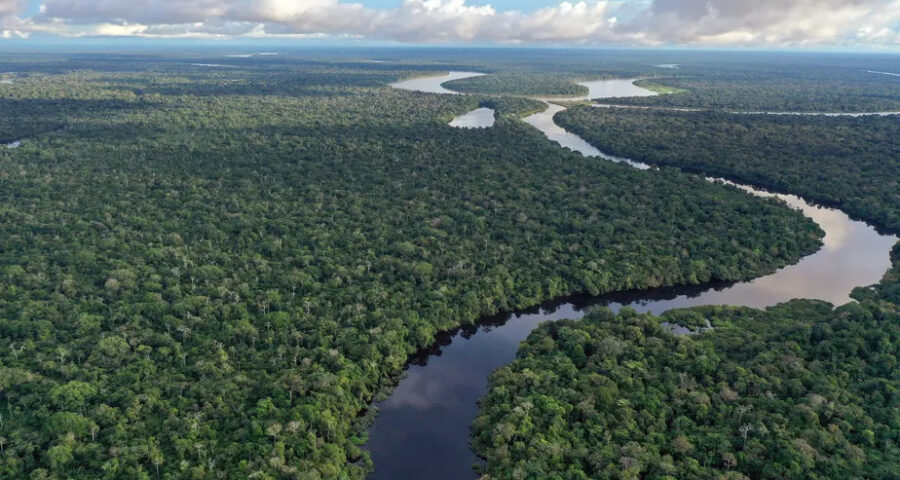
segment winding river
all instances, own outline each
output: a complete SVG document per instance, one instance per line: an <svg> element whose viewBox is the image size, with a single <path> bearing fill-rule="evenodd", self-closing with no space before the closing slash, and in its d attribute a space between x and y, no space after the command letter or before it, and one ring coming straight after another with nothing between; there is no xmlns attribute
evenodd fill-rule
<svg viewBox="0 0 900 480"><path fill-rule="evenodd" d="M489 373L514 359L519 345L538 324L550 320L582 318L587 307L601 304L617 310L627 305L641 312L660 313L669 309L711 304L730 304L762 308L795 298L815 298L839 304L848 302L848 293L856 286L876 283L889 267L889 251L897 239L893 236L883 235L864 223L852 220L840 210L815 206L794 195L771 194L740 185L743 189L760 196L776 196L817 222L826 233L823 248L796 264L748 282L620 293L594 297L583 296L548 303L536 308L483 319L476 325L439 335L437 344L412 358L405 376L387 400L376 403L379 413L371 429L367 446L375 465L372 480L447 480L476 479L471 465L479 461L469 448L469 427L477 413L477 400L487 393ZM647 168L644 164L608 155L555 124L552 117L565 108L551 103L546 111L526 118L527 122L561 145L585 155ZM631 79L587 82L591 99L653 94L633 85ZM393 87L434 93L454 93L441 86L445 81L476 75L470 72L454 72L449 74L397 83Z"/></svg>

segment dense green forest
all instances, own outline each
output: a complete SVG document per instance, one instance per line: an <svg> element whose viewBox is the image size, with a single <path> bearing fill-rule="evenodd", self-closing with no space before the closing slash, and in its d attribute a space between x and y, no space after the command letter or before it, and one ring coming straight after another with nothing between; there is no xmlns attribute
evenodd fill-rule
<svg viewBox="0 0 900 480"><path fill-rule="evenodd" d="M84 70L115 72L152 71L199 79L198 71L223 78L241 72L294 75L331 69L336 79L352 70L367 73L373 83L393 77L419 75L450 70L477 71L491 74L485 78L460 81L462 89L470 81L477 85L490 84L490 91L472 90L487 93L543 95L555 92L582 92L574 80L642 77L646 85L662 86L681 92L677 95L616 100L616 102L741 110L862 111L883 110L900 110L900 82L888 76L871 74L865 70L894 71L897 67L896 56L888 54L860 54L846 55L788 52L744 52L738 56L730 52L579 49L488 48L470 49L448 48L421 48L412 58L408 50L384 48L303 48L279 49L279 55L236 58L225 55L236 51L231 47L208 45L199 51L181 47L159 52L110 51L104 48L97 52L61 53L66 48L23 53L10 52L0 56L0 72L16 72L20 75L69 73ZM664 64L677 64L677 68L659 68ZM217 67L200 67L199 63ZM1 95L6 85L0 84Z"/></svg>
<svg viewBox="0 0 900 480"><path fill-rule="evenodd" d="M618 315L599 309L580 322L565 321L545 324L524 343L515 362L496 371L473 428L473 448L487 463L479 468L485 480L536 478L751 479L816 478L893 479L900 464L897 347L900 335L900 243L892 251L894 267L877 286L856 288L852 296L859 301L836 308L819 301L798 300L762 311L744 308L708 307L669 312L657 318L626 309ZM834 206L891 232L900 229L898 124L895 117L847 118L731 115L720 110L866 111L900 110L900 85L857 69L801 61L796 65L745 65L736 69L725 60L719 65L684 64L664 77L649 75L638 84L670 95L618 100L614 103L699 108L699 112L610 109L577 106L557 116L558 123L607 152L649 163L720 176L791 193ZM698 334L685 336L671 334L670 323L692 327Z"/></svg>
<svg viewBox="0 0 900 480"><path fill-rule="evenodd" d="M735 307L707 307L670 311L660 317L638 314L626 307L618 316L606 309L595 310L579 322L565 321L545 323L524 342L515 362L492 373L490 393L481 401L481 412L473 427L473 448L487 460L482 479L767 479L895 479L900 461L900 379L897 361L900 347L900 317L897 274L900 270L900 248L893 249L894 268L876 289L857 289L853 295L862 301L839 307L813 300L797 300L762 311ZM696 335L674 335L667 325L693 326Z"/></svg>
<svg viewBox="0 0 900 480"><path fill-rule="evenodd" d="M455 91L471 93L534 96L584 96L588 94L588 88L577 84L576 80L569 74L564 75L560 74L556 75L544 72L535 74L491 74L446 82L444 86Z"/></svg>
<svg viewBox="0 0 900 480"><path fill-rule="evenodd" d="M489 51L459 53L441 52L436 55L447 61L460 63L458 68L490 73L486 76L450 82L447 86L465 92L519 95L585 94L575 82L605 78L644 78L638 84L657 91L678 94L616 99L610 103L748 111L860 112L881 111L900 111L900 83L896 78L868 73L867 70L897 71L896 55L853 55L843 56L824 54L769 53L685 52L592 51L539 51L524 49L520 52L493 53ZM677 68L660 68L656 65L675 63Z"/></svg>
<svg viewBox="0 0 900 480"><path fill-rule="evenodd" d="M664 85L678 90L678 94L653 97L635 97L624 99L616 99L614 103L674 107L696 107L737 111L859 112L900 111L900 82L856 69L814 66L802 71L795 66L776 69L761 69L721 72L704 69L681 71L675 75L638 81L637 85Z"/></svg>
<svg viewBox="0 0 900 480"><path fill-rule="evenodd" d="M711 111L683 112L579 106L557 114L556 120L559 124L609 153L657 165L675 166L686 170L724 177L745 183L797 194L814 201L839 207L849 214L891 231L900 231L900 121L900 116L835 117L776 115L739 115Z"/></svg>
<svg viewBox="0 0 900 480"><path fill-rule="evenodd" d="M528 100L413 94L382 86L410 73L411 65L365 67L363 62L255 61L239 68L207 67L216 61L111 58L90 58L2 60L3 70L17 71L16 83L0 85L0 138L25 138L23 148L0 151L0 477L42 479L362 478L371 466L363 450L365 417L359 417L377 391L389 387L411 353L433 341L436 333L497 311L529 306L560 295L743 279L769 272L819 248L821 231L801 214L774 202L669 169L649 173L585 158L557 147L515 117L536 107ZM447 120L486 102L499 109L495 127L477 131L448 128ZM144 60L147 70L128 70Z"/></svg>

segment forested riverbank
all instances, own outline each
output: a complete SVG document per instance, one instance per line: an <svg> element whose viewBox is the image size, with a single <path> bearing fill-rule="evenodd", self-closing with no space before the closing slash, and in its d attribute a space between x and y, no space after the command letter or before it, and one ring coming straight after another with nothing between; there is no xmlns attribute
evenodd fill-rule
<svg viewBox="0 0 900 480"><path fill-rule="evenodd" d="M473 426L473 449L487 460L482 479L549 478L567 479L600 478L763 479L804 478L893 479L900 454L897 443L898 385L896 361L900 339L900 282L900 248L894 248L894 267L878 287L857 289L853 296L861 301L836 308L824 302L797 300L764 310L729 307L705 307L671 311L658 317L627 310L615 315L605 309L597 310L579 321L550 322L536 329L520 349L517 360L492 374L490 394L481 401L481 414ZM701 334L675 335L667 325L683 325Z"/></svg>
<svg viewBox="0 0 900 480"><path fill-rule="evenodd" d="M536 329L521 347L514 362L492 373L490 391L480 404L480 414L473 425L473 450L487 461L478 468L484 480L531 478L578 479L595 478L771 479L804 478L893 479L900 456L896 424L900 408L896 359L900 337L900 242L892 249L893 266L878 285L853 290L854 302L840 306L812 300L796 300L763 310L718 306L669 311L660 316L598 309L580 320L549 322ZM556 116L559 123L609 153L653 164L668 165L790 192L840 207L889 231L898 231L896 117L839 118L746 116L708 111L690 112L575 107ZM675 328L693 330L692 334L674 335Z"/></svg>
<svg viewBox="0 0 900 480"><path fill-rule="evenodd" d="M900 111L900 81L887 82L862 70L839 68L833 65L826 66L819 64L805 67L801 65L786 65L776 68L769 66L756 69L724 68L703 68L689 73L679 69L679 74L655 79L642 80L638 85L660 85L674 90L678 94L651 98L628 98L623 103L638 105L744 111L854 112Z"/></svg>
<svg viewBox="0 0 900 480"><path fill-rule="evenodd" d="M178 67L164 72L87 70L8 85L11 95L0 98L6 131L20 139L33 106L43 105L48 122L61 122L65 129L29 139L19 150L0 149L0 193L4 228L0 233L0 381L4 401L2 474L11 478L179 478L362 478L371 467L362 449L365 422L357 418L378 391L391 385L410 354L433 341L437 333L497 311L525 307L562 295L752 278L792 262L819 247L821 232L809 219L779 203L674 171L649 173L584 158L554 146L515 116L536 108L532 101L404 93L382 87L404 73L305 64L302 69L259 72ZM499 112L495 127L464 132L445 125L454 116L488 103Z"/></svg>
<svg viewBox="0 0 900 480"><path fill-rule="evenodd" d="M838 207L856 217L893 232L900 231L900 144L900 115L886 116L845 117L742 115L711 111L688 112L653 110L594 108L586 106L577 106L559 114L556 119L562 126L612 154L631 158L649 164L671 166L784 192L795 193L814 201Z"/></svg>

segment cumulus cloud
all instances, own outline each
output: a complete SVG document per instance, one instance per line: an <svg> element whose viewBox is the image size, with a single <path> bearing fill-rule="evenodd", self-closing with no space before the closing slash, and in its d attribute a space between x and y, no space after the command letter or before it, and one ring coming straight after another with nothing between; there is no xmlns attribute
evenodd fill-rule
<svg viewBox="0 0 900 480"><path fill-rule="evenodd" d="M25 10L27 7L27 0L0 0L0 16L15 14Z"/></svg>
<svg viewBox="0 0 900 480"><path fill-rule="evenodd" d="M14 16L24 9L24 0L0 0L0 16L19 20L19 28L70 35L213 36L339 36L419 42L467 42L605 44L800 45L852 43L893 46L900 44L900 0L648 0L644 2L624 2L620 0L564 2L531 12L499 11L489 5L473 5L464 0L403 0L396 8L378 9L345 0L47 0L39 14L25 20Z"/></svg>
<svg viewBox="0 0 900 480"><path fill-rule="evenodd" d="M161 2L154 0L48 0L44 11L33 19L36 23L62 19L71 24L115 24L148 26L141 33L166 32L171 35L232 35L236 33L255 34L317 34L348 35L405 41L489 41L512 42L535 41L589 41L609 25L606 16L607 2L567 2L529 14L514 11L498 12L493 7L468 5L465 0L404 0L397 8L384 10L368 8L358 3L346 3L335 0L186 0L175 2Z"/></svg>
<svg viewBox="0 0 900 480"><path fill-rule="evenodd" d="M881 44L890 39L891 25L900 21L900 0L761 0L745 1L723 0L655 0L651 6L622 28L622 32L639 36L649 43L693 43L727 45L796 45L837 43L861 35ZM883 35L881 42L877 41L879 35Z"/></svg>
<svg viewBox="0 0 900 480"><path fill-rule="evenodd" d="M15 16L27 8L27 0L0 0L0 38L22 37L27 36L27 32L21 29L23 22Z"/></svg>

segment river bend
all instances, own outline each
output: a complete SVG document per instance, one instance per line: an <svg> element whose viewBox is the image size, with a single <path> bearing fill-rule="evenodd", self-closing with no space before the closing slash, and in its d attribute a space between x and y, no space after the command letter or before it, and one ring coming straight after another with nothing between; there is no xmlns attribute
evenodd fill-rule
<svg viewBox="0 0 900 480"><path fill-rule="evenodd" d="M890 265L889 252L897 238L879 234L872 226L851 219L840 210L815 206L794 195L772 194L746 186L738 186L756 195L776 196L817 222L825 232L824 245L819 251L770 275L737 284L662 289L611 294L597 297L582 296L545 304L535 308L483 319L477 325L438 335L437 344L412 358L405 376L387 400L376 403L379 413L371 429L367 446L375 465L371 480L447 480L476 479L471 465L479 461L469 448L469 427L477 413L477 401L487 393L489 373L514 359L519 345L538 324L550 320L582 318L587 307L601 305L617 310L627 305L641 312L661 313L669 309L711 304L727 304L763 308L795 298L816 298L838 304L846 303L853 287L877 283ZM553 116L565 108L548 102L548 110L523 119L556 143L590 157L619 162L646 169L646 165L606 154L554 123ZM591 93L586 97L592 99L654 94L634 85L632 79L585 82ZM410 80L391 85L396 88L434 93L455 93L441 86L445 81L477 75L470 72L454 72L450 74Z"/></svg>

